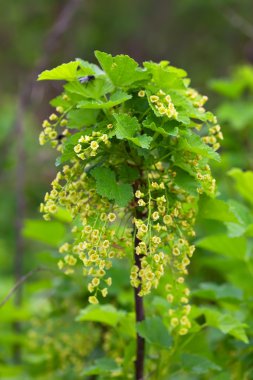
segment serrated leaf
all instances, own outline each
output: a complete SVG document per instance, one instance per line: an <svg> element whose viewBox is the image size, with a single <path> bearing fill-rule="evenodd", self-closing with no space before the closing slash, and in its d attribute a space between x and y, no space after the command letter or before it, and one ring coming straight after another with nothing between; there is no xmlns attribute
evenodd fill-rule
<svg viewBox="0 0 253 380"><path fill-rule="evenodd" d="M131 117L130 115L126 114L116 114L116 113L113 115L116 120L116 135L118 139L131 138L138 132L140 131L141 127L136 117Z"/></svg>
<svg viewBox="0 0 253 380"><path fill-rule="evenodd" d="M229 334L233 336L239 340L243 341L244 343L248 343L248 339L244 329L248 326L244 323L243 323L236 317L231 314L226 314L222 313L216 309L208 308L203 308L201 309L205 316L208 325L214 327L218 329L225 334Z"/></svg>
<svg viewBox="0 0 253 380"><path fill-rule="evenodd" d="M78 104L78 108L93 109L106 109L114 107L130 99L131 99L132 96L122 91L119 90L112 94L109 100L104 102L105 101L99 100L90 100L80 101Z"/></svg>
<svg viewBox="0 0 253 380"><path fill-rule="evenodd" d="M152 137L145 134L141 135L135 135L139 133L141 129L141 125L139 124L138 119L127 114L115 114L113 115L116 120L116 130L115 132L118 139L126 139L132 142L136 145L142 148L147 149L148 149L152 140Z"/></svg>
<svg viewBox="0 0 253 380"><path fill-rule="evenodd" d="M200 200L199 207L199 216L204 219L217 220L224 222L237 222L238 220L235 215L230 208L229 204L228 204L224 201L217 199L210 199L206 197L202 197Z"/></svg>
<svg viewBox="0 0 253 380"><path fill-rule="evenodd" d="M222 368L207 358L201 355L185 353L181 355L181 361L183 369L191 372L197 375L200 375L208 373L210 371L220 371L223 369Z"/></svg>
<svg viewBox="0 0 253 380"><path fill-rule="evenodd" d="M97 117L99 113L99 110L93 109L74 109L76 110L71 110L68 114L68 128L72 128L79 129L84 127L85 126L90 126L95 124L97 120Z"/></svg>
<svg viewBox="0 0 253 380"><path fill-rule="evenodd" d="M107 304L109 305L90 305L88 306L84 309L80 310L80 312L77 318L75 319L78 321L90 321L108 325L111 326L116 326L119 321L125 314L124 312L116 309L111 305Z"/></svg>
<svg viewBox="0 0 253 380"><path fill-rule="evenodd" d="M177 149L182 150L184 150L202 155L204 157L215 160L216 161L220 161L220 157L219 154L214 151L211 147L206 144L201 140L200 136L197 135L189 131L183 135L184 137L181 138L177 146Z"/></svg>
<svg viewBox="0 0 253 380"><path fill-rule="evenodd" d="M235 181L235 186L237 190L243 197L246 200L253 204L253 198L252 194L253 184L253 171L247 171L243 172L242 170L237 168L232 168L228 173L228 175L232 177Z"/></svg>
<svg viewBox="0 0 253 380"><path fill-rule="evenodd" d="M116 203L121 207L125 207L129 203L133 196L133 192L132 187L130 184L121 183L117 183L115 173L111 169L104 167L97 167L91 171L91 175L95 178L96 182L96 189L98 194L111 200L115 200Z"/></svg>
<svg viewBox="0 0 253 380"><path fill-rule="evenodd" d="M158 88L163 90L168 93L173 89L185 89L185 85L183 80L182 79L183 76L187 75L186 72L179 70L181 69L175 70L170 66L167 66L159 64L152 62L144 62L143 65L150 73L152 73L153 80L155 84Z"/></svg>
<svg viewBox="0 0 253 380"><path fill-rule="evenodd" d="M169 334L167 329L162 320L160 317L150 317L141 322L138 322L136 327L138 334L151 344L153 344L162 348L169 349L171 349L170 348L172 344L172 338Z"/></svg>
<svg viewBox="0 0 253 380"><path fill-rule="evenodd" d="M152 137L145 134L134 137L128 139L133 142L136 145L144 149L148 149L149 148L151 143L153 139Z"/></svg>
<svg viewBox="0 0 253 380"><path fill-rule="evenodd" d="M176 185L182 189L183 189L191 194L196 196L197 194L197 181L190 175L186 172L182 170L179 168L177 168L177 174L174 180Z"/></svg>
<svg viewBox="0 0 253 380"><path fill-rule="evenodd" d="M126 55L118 55L114 57L110 54L105 53L100 51L96 51L95 55L104 71L105 71L115 86L120 87L124 87L129 86L136 82L147 79L147 73L139 68L138 67L138 63L128 56Z"/></svg>
<svg viewBox="0 0 253 380"><path fill-rule="evenodd" d="M46 70L41 73L38 77L38 80L64 80L69 81L76 80L77 76L77 70L79 66L79 62L75 61L70 61L72 62L62 64L51 70Z"/></svg>
<svg viewBox="0 0 253 380"><path fill-rule="evenodd" d="M151 116L148 116L144 121L142 124L143 124L144 128L150 129L156 133L158 133L165 137L172 136L176 137L177 135L178 137L178 129L175 125L173 121L171 122L164 123L162 127L161 125L160 127L159 122L157 119L157 124Z"/></svg>
<svg viewBox="0 0 253 380"><path fill-rule="evenodd" d="M226 256L233 258L236 258L240 260L244 260L246 255L247 247L247 243L246 238L242 237L231 238L224 234L218 234L214 235L211 235L197 241L196 244L197 246L211 251Z"/></svg>
<svg viewBox="0 0 253 380"><path fill-rule="evenodd" d="M216 300L241 301L243 298L243 293L241 289L239 289L232 285L227 283L220 285L218 285L214 283L201 283L198 289L192 291L192 295L196 297L208 299L212 300Z"/></svg>
<svg viewBox="0 0 253 380"><path fill-rule="evenodd" d="M91 70L90 74L92 75L101 76L99 75L104 75L104 73L99 66L93 63L91 63L80 58L76 58L77 61L79 62L81 71L82 70L87 70L87 69Z"/></svg>
<svg viewBox="0 0 253 380"><path fill-rule="evenodd" d="M104 77L101 76L96 78L90 82L86 83L83 84L78 81L73 81L68 83L64 86L65 90L69 92L70 93L81 95L82 97L94 99L98 99L110 92L114 89L114 87L110 81L104 76Z"/></svg>

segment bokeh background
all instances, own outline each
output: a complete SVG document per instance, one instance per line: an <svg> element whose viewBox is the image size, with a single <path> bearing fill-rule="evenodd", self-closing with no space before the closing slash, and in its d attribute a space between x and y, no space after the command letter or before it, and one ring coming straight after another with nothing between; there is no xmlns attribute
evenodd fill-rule
<svg viewBox="0 0 253 380"><path fill-rule="evenodd" d="M49 100L60 92L60 84L45 82L36 83L37 74L43 70L74 59L78 57L95 62L93 51L97 49L115 54L120 53L128 54L139 62L146 60L168 60L174 65L186 69L194 87L209 96L209 109L219 113L224 124L225 143L222 152L224 158L221 165L214 169L220 179L220 190L235 196L229 182L222 181L223 173L234 166L247 170L253 169L252 147L253 113L252 109L253 75L253 4L252 0L141 0L137 1L109 0L105 1L72 0L0 1L0 50L0 105L0 250L1 302L21 276L28 275L24 280L25 286L18 288L0 310L0 378L25 379L35 378L48 379L58 379L56 373L39 377L39 366L49 359L52 371L54 367L50 360L49 348L38 355L38 345L47 345L58 359L57 368L67 366L61 378L76 379L66 363L69 353L59 360L55 340L68 347L70 337L76 336L77 347L71 347L72 352L78 351L78 333L72 323L77 305L85 304L84 287L81 281L72 281L59 275L55 263L54 250L65 231L59 224L57 232L52 232L40 223L39 205L55 174L54 162L55 156L50 149L40 147L38 141L41 123L50 111ZM58 334L56 326L44 321L51 312L56 319L64 314L64 310L69 312L64 321L60 319L62 328L72 333L63 337ZM119 286L123 287L121 302L127 304L130 297L119 278ZM27 347L33 338L38 342L32 354ZM48 340L44 342L38 331L44 336L43 324L48 330ZM223 87L215 78L230 77ZM35 325L31 333L26 323L32 319ZM238 105L231 117L231 102ZM70 313L69 302L75 297L75 302ZM93 343L100 335L94 331ZM32 337L36 326L37 338ZM24 372L25 365L31 369ZM52 330L57 339L52 338ZM30 220L36 220L36 226Z"/></svg>

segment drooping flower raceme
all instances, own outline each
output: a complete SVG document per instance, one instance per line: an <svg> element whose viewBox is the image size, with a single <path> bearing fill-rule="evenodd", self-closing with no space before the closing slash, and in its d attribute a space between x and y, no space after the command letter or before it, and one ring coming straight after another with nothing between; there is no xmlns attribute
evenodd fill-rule
<svg viewBox="0 0 253 380"><path fill-rule="evenodd" d="M159 286L161 277L166 279L166 289L171 328L183 335L187 333L191 325L188 315L190 311L189 299L190 291L184 282L195 247L191 242L195 235L194 226L199 196L204 193L211 197L215 195L215 183L209 165L209 160L220 160L216 152L223 137L215 117L204 109L207 98L188 86L190 82L185 71L171 66L166 60L159 63L144 62L142 68L130 57L124 55L114 56L99 51L95 53L101 68L80 59L43 72L38 80L66 80L63 93L51 102L56 110L43 124L40 140L41 145L48 142L60 152L57 162L62 167L53 181L51 191L46 194L41 209L46 220L50 220L59 208L65 208L70 213L72 220L72 238L59 248L59 268L67 274L73 273L76 267L82 266L83 273L89 280L90 303L97 304L101 297L106 297L113 280L108 273L115 259L128 258L132 264L130 274L130 285L139 289L139 295L144 296ZM85 76L95 76L93 81L78 81ZM133 250L139 259L137 265L133 258Z"/></svg>

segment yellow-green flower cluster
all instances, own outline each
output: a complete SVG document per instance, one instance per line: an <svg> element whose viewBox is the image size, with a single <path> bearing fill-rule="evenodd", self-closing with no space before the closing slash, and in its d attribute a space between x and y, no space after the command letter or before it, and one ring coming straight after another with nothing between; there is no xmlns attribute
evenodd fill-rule
<svg viewBox="0 0 253 380"><path fill-rule="evenodd" d="M219 124L216 125L209 128L209 135L202 138L203 142L204 142L211 145L215 151L219 149L220 147L220 141L223 140L223 135L221 131L221 128Z"/></svg>
<svg viewBox="0 0 253 380"><path fill-rule="evenodd" d="M136 205L141 211L143 218L134 218L134 224L136 231L136 236L139 242L136 248L136 253L140 258L141 266L139 269L135 262L132 267L130 277L132 286L140 289L139 294L141 296L148 294L152 289L158 287L161 277L165 276L169 281L166 287L167 297L169 304L171 320L171 328L176 330L179 334L183 335L187 333L190 327L190 322L187 316L190 310L189 301L189 290L185 284L185 277L188 273L188 267L195 248L188 240L195 235L193 227L195 222L195 205L196 199L177 186L175 180L177 174L175 170L165 170L160 162L147 176L149 185L147 189L141 188L135 192ZM140 198L146 205L140 205Z"/></svg>
<svg viewBox="0 0 253 380"><path fill-rule="evenodd" d="M112 278L107 276L107 271L111 268L113 259L126 256L126 247L132 244L132 240L131 229L126 227L123 234L117 234L113 226L121 210L115 206L114 209L108 200L102 198L96 193L94 180L88 179L86 174L83 170L82 161L74 161L73 165L64 165L62 172L58 173L52 184L52 188L51 192L45 195L45 202L41 206L41 212L43 212L45 220L50 220L52 214L58 211L59 206L66 208L70 213L73 219L79 222L73 227L72 232L74 239L72 243L65 242L58 250L63 257L58 262L59 269L63 270L65 274L72 274L76 265L82 263L83 267L83 274L89 278L88 290L92 294L89 298L89 302L94 304L98 303L98 294L105 298L112 283Z"/></svg>
<svg viewBox="0 0 253 380"><path fill-rule="evenodd" d="M74 146L74 150L77 156L83 160L84 160L90 157L95 157L97 154L97 150L98 152L101 143L108 147L110 147L111 144L108 138L108 134L102 134L101 132L97 132L93 131L91 135L83 135L79 138L78 142L79 143Z"/></svg>
<svg viewBox="0 0 253 380"><path fill-rule="evenodd" d="M153 104L156 110L161 116L165 115L169 118L172 119L176 119L178 115L178 114L173 103L170 95L165 93L163 90L159 90L158 93L149 97L150 102Z"/></svg>
<svg viewBox="0 0 253 380"><path fill-rule="evenodd" d="M62 146L61 142L63 138L67 136L70 132L66 129L63 129L65 130L59 132L56 127L66 127L67 123L67 121L64 117L64 111L63 107L59 106L60 107L56 107L56 111L59 115L53 113L49 116L49 120L44 120L42 124L43 130L40 134L39 137L39 141L40 145L44 145L45 143L50 142L52 147L58 149L56 150L62 151ZM60 135L60 140L59 138Z"/></svg>

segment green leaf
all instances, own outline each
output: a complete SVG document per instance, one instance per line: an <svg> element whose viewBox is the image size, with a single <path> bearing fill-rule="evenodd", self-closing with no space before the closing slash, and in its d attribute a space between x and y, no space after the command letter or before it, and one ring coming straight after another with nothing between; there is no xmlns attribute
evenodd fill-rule
<svg viewBox="0 0 253 380"><path fill-rule="evenodd" d="M172 337L170 336L166 327L163 323L162 319L159 317L150 317L141 322L138 322L136 327L138 334L151 344L153 344L162 348L169 349L171 348L172 344Z"/></svg>
<svg viewBox="0 0 253 380"><path fill-rule="evenodd" d="M218 153L217 153L209 146L203 142L199 136L189 131L184 133L185 137L182 137L179 141L178 146L177 144L177 149L181 150L185 150L191 152L202 155L204 157L215 160L216 161L220 161L220 157Z"/></svg>
<svg viewBox="0 0 253 380"><path fill-rule="evenodd" d="M239 237L231 238L224 234L217 234L215 235L211 235L197 241L196 244L199 247L228 257L235 258L240 260L244 260L246 256L247 244L245 237Z"/></svg>
<svg viewBox="0 0 253 380"><path fill-rule="evenodd" d="M143 124L144 128L150 129L156 133L158 133L165 137L172 136L177 137L178 135L178 129L175 125L173 121L171 122L164 123L161 127L159 121L156 117L156 122L155 122L153 117L149 116L144 120Z"/></svg>
<svg viewBox="0 0 253 380"><path fill-rule="evenodd" d="M27 238L48 244L56 248L63 240L66 234L66 230L65 226L61 223L56 221L52 221L48 222L43 220L32 220L26 219L23 230L23 236Z"/></svg>
<svg viewBox="0 0 253 380"><path fill-rule="evenodd" d="M208 373L210 371L220 371L223 369L222 368L207 358L201 355L185 353L181 355L181 362L184 370L190 371L191 372L197 375L200 375Z"/></svg>
<svg viewBox="0 0 253 380"><path fill-rule="evenodd" d="M111 169L104 167L97 167L91 171L91 175L95 178L96 182L96 189L98 194L111 200L115 200L116 203L121 207L125 207L129 203L133 196L133 192L131 184L117 183L115 173Z"/></svg>
<svg viewBox="0 0 253 380"><path fill-rule="evenodd" d="M96 359L93 365L87 367L82 373L82 375L90 376L95 375L111 375L114 377L116 373L120 372L120 368L118 365L113 359L107 358L99 358L101 359Z"/></svg>
<svg viewBox="0 0 253 380"><path fill-rule="evenodd" d="M90 126L95 124L97 120L97 117L99 113L99 110L91 109L74 109L76 110L71 110L68 114L68 128L80 129L86 126Z"/></svg>
<svg viewBox="0 0 253 380"><path fill-rule="evenodd" d="M237 301L241 301L243 298L243 292L239 289L230 284L224 283L226 284L218 285L214 283L201 283L198 289L192 291L192 295L196 297L220 301L218 300Z"/></svg>
<svg viewBox="0 0 253 380"><path fill-rule="evenodd" d="M241 131L251 125L253 121L253 112L252 101L242 100L244 101L240 101L228 103L222 103L220 107L219 107L217 111L217 115L219 120L222 124L226 123L229 124L229 127L237 131Z"/></svg>
<svg viewBox="0 0 253 380"><path fill-rule="evenodd" d="M58 207L58 209L56 213L54 214L54 218L60 221L60 222L67 223L71 223L72 221L72 217L69 211L61 207Z"/></svg>
<svg viewBox="0 0 253 380"><path fill-rule="evenodd" d="M129 166L127 164L123 164L125 165L120 166L119 172L119 176L122 181L127 182L129 181L132 182L139 178L139 172L137 168Z"/></svg>
<svg viewBox="0 0 253 380"><path fill-rule="evenodd" d="M253 171L247 171L243 172L242 170L237 168L232 168L228 173L228 175L232 177L235 181L235 186L237 190L242 196L243 198L253 204L253 198L252 194L253 184Z"/></svg>
<svg viewBox="0 0 253 380"><path fill-rule="evenodd" d="M211 89L220 94L227 97L232 98L236 98L240 96L243 90L244 84L235 80L223 79L217 79L215 80L210 81L210 85Z"/></svg>
<svg viewBox="0 0 253 380"><path fill-rule="evenodd" d="M217 220L224 222L237 222L238 220L228 204L224 201L217 199L212 199L205 197L201 197L199 205L199 216L204 219Z"/></svg>
<svg viewBox="0 0 253 380"><path fill-rule="evenodd" d="M131 117L130 115L126 114L118 114L114 113L113 115L116 120L116 135L118 139L124 139L124 138L128 139L133 137L137 134L136 133L140 131L141 127L136 117Z"/></svg>
<svg viewBox="0 0 253 380"><path fill-rule="evenodd" d="M78 104L78 108L93 109L106 109L114 107L130 99L131 99L132 96L122 91L119 90L112 94L109 100L104 102L105 101L97 100L90 100L80 101Z"/></svg>
<svg viewBox="0 0 253 380"><path fill-rule="evenodd" d="M182 189L183 189L191 194L196 196L197 194L197 181L190 175L186 172L182 170L179 168L177 168L177 174L174 180L176 185Z"/></svg>
<svg viewBox="0 0 253 380"><path fill-rule="evenodd" d="M244 343L248 343L248 339L246 334L245 331L246 324L241 322L237 317L232 315L233 314L226 314L222 313L215 309L209 308L201 308L203 309L199 309L204 313L208 326L214 327L218 329L225 334L229 334L233 336L237 339L243 341Z"/></svg>
<svg viewBox="0 0 253 380"><path fill-rule="evenodd" d="M84 70L86 72L87 68L88 69L92 72L89 73L92 75L100 76L105 74L104 73L98 65L91 63L80 58L75 59L80 63L80 66L81 70L79 71Z"/></svg>
<svg viewBox="0 0 253 380"><path fill-rule="evenodd" d="M88 306L84 309L80 310L80 313L76 319L78 321L86 321L97 322L103 324L105 324L111 326L116 326L120 320L125 314L125 312L115 309L112 305L108 304L109 305L90 305Z"/></svg>
<svg viewBox="0 0 253 380"><path fill-rule="evenodd" d="M130 138L128 140L132 141L134 144L144 149L148 149L149 148L151 143L153 139L152 137L145 134Z"/></svg>
<svg viewBox="0 0 253 380"><path fill-rule="evenodd" d="M127 114L116 114L116 113L113 115L116 120L116 135L118 139L126 139L132 142L136 145L142 148L147 149L148 149L152 140L152 137L145 134L141 135L136 135L141 129L141 125L139 124L138 119Z"/></svg>
<svg viewBox="0 0 253 380"><path fill-rule="evenodd" d="M67 92L80 95L83 97L87 98L98 99L110 92L114 89L114 87L110 81L104 76L104 77L101 76L96 78L90 82L85 84L86 83L83 84L78 81L74 81L67 83L64 87Z"/></svg>
<svg viewBox="0 0 253 380"><path fill-rule="evenodd" d="M38 77L38 80L64 80L69 81L76 80L77 78L77 70L79 66L79 62L75 61L71 61L71 62L65 64L65 63L51 70L46 70L41 73Z"/></svg>
<svg viewBox="0 0 253 380"><path fill-rule="evenodd" d="M138 67L138 63L128 56L126 55L118 55L114 57L110 54L105 53L100 51L95 51L95 55L99 62L101 66L116 87L122 87L131 86L135 82L141 81L147 79L147 73Z"/></svg>
<svg viewBox="0 0 253 380"><path fill-rule="evenodd" d="M176 70L171 66L166 66L152 62L144 62L143 65L152 75L153 79L153 81L158 89L163 89L166 93L170 93L172 89L185 89L185 85L183 80L182 77L187 75L186 71L180 69Z"/></svg>

